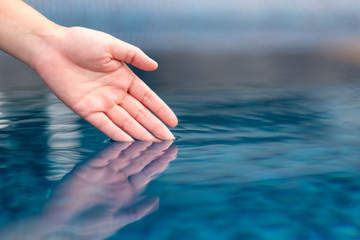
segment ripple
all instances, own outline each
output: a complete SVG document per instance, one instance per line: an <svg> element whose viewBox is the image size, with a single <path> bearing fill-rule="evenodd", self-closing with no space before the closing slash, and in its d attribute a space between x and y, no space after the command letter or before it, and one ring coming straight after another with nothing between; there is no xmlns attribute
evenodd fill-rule
<svg viewBox="0 0 360 240"><path fill-rule="evenodd" d="M330 121L333 113L323 106L327 99L319 99L317 94L312 95L312 91L291 89L282 89L283 91L265 88L261 91L258 89L254 90L248 89L246 93L234 91L209 92L207 97L202 95L198 97L192 97L192 102L182 102L181 106L175 105L175 110L178 114L180 127L174 130L175 134L182 140L190 140L198 141L199 145L203 140L206 145L212 140L221 142L227 141L231 144L236 144L236 142L267 141L297 140L326 138L331 131L334 123ZM220 96L226 96L225 100L219 101Z"/></svg>
<svg viewBox="0 0 360 240"><path fill-rule="evenodd" d="M214 236L221 239L220 233L226 233L222 239L246 239L253 235L255 239L275 238L281 236L285 239L307 239L316 230L319 238L348 235L359 225L360 177L360 143L358 139L360 128L360 83L351 85L308 86L248 87L223 90L204 89L178 93L167 97L169 105L173 107L179 118L179 126L173 130L176 137L175 143L179 149L178 157L162 175L150 183L146 193L161 196L160 208L156 214L139 222L123 231L131 231L129 239L144 239L131 237L139 232L146 232L153 239L158 239L158 231L164 231L175 239L179 231L186 232L188 239L215 239L207 233L214 231ZM46 96L39 99L35 97L1 106L0 124L10 125L0 129L1 171L4 202L29 192L37 196L49 195L46 187L63 178L63 184L70 180L65 177L76 171L86 171L78 176L94 182L101 180L110 185L119 180L143 180L156 167L161 167L162 160L151 166L135 179L126 178L119 173L129 164L146 164L147 158L138 158L117 162L118 158L128 158L129 154L121 155L112 150L94 158L92 164L80 170L74 166L85 164L85 156L93 155L103 148L114 143L80 119L53 97ZM11 202L5 208L21 212L21 207L39 206L40 197L33 197L33 202L25 197L17 203ZM70 193L86 193L77 184ZM88 189L96 188L101 195L103 189L91 183ZM80 194L73 201L88 200ZM109 196L120 193L122 189L108 192ZM138 151L142 154L151 154L155 152ZM108 178L112 173L121 177ZM192 231L179 230L178 226ZM344 223L339 225L339 215ZM66 193L69 189L65 187L62 192Z"/></svg>

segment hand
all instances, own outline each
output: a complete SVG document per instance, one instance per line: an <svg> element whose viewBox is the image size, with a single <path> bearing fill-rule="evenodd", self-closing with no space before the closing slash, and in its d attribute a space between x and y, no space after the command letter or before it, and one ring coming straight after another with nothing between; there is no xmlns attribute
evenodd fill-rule
<svg viewBox="0 0 360 240"><path fill-rule="evenodd" d="M142 218L156 208L158 204L158 198L144 198L141 194L150 181L160 174L168 165L168 163L176 158L177 150L176 146L171 146L172 142L153 143L155 144L141 142L122 144L114 144L104 150L93 159L74 168L57 186L52 193L41 217L42 220L48 224L54 224L62 222L62 229L54 232L66 232L71 230L72 233L79 236L87 236L86 239L104 239L126 225ZM47 227L48 230L53 227Z"/></svg>
<svg viewBox="0 0 360 240"><path fill-rule="evenodd" d="M39 52L32 65L55 95L71 109L104 133L112 139L118 141L131 141L135 139L146 141L170 140L175 138L164 123L174 128L177 124L177 118L170 108L142 81L134 74L124 62L131 64L141 69L151 71L156 69L158 65L138 48L117 39L105 33L80 27L65 28L60 27L49 43ZM156 114L162 121L155 116Z"/></svg>
<svg viewBox="0 0 360 240"><path fill-rule="evenodd" d="M126 225L140 219L149 214L158 207L158 197L150 198L142 195L145 187L168 166L169 162L176 158L177 150L176 146L171 146L171 142L164 141L160 143L138 142L132 143L115 143L104 150L94 158L77 166L58 183L52 192L41 213L26 219L21 219L0 229L0 239L22 239L26 240L49 239L57 239L65 236L72 239L105 239L113 234Z"/></svg>

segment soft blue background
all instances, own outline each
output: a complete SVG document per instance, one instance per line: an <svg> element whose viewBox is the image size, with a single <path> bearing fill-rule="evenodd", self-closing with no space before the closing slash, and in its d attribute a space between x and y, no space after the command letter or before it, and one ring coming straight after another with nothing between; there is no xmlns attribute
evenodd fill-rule
<svg viewBox="0 0 360 240"><path fill-rule="evenodd" d="M123 0L62 0L26 0L32 5L51 19L66 26L80 25L105 31L145 48L175 48L179 47L197 49L206 47L219 49L226 48L230 49L247 48L252 46L256 49L260 47L285 47L292 46L307 47L320 44L324 42L337 40L354 35L358 36L360 32L360 3L355 0L304 0L298 1L276 0L226 0L222 1L212 0L183 1L171 0L166 1L160 0L137 1Z"/></svg>

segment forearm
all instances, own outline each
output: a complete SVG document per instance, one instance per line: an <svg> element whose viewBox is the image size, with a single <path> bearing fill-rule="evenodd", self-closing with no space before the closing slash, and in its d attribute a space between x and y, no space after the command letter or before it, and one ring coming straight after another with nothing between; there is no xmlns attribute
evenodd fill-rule
<svg viewBox="0 0 360 240"><path fill-rule="evenodd" d="M52 22L21 0L0 0L0 49L4 51L31 66L34 67L36 60L36 58L48 44L59 32L62 27Z"/></svg>

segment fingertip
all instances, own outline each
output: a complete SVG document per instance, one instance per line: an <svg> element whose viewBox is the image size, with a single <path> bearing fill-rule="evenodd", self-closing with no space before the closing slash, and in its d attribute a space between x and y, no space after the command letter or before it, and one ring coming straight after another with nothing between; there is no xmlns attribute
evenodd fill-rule
<svg viewBox="0 0 360 240"><path fill-rule="evenodd" d="M156 67L157 69L158 65L157 61L156 61L152 58L140 48L138 47L135 48L139 51L137 52L141 54L139 55L142 55L147 58L148 62L149 63L150 63L155 67Z"/></svg>
<svg viewBox="0 0 360 240"><path fill-rule="evenodd" d="M148 71L153 71L157 69L159 65L158 64L155 60L151 58L144 53L148 59L147 64L141 67L141 69Z"/></svg>
<svg viewBox="0 0 360 240"><path fill-rule="evenodd" d="M137 140L148 142L160 142L160 140L150 134L150 133L148 134L152 136L148 137L140 138Z"/></svg>
<svg viewBox="0 0 360 240"><path fill-rule="evenodd" d="M165 141L171 141L175 139L174 135L171 132L164 124L159 125L161 126L156 127L158 128L152 130L152 133L159 139Z"/></svg>
<svg viewBox="0 0 360 240"><path fill-rule="evenodd" d="M156 114L162 121L170 127L173 128L177 126L178 124L178 119L174 112L171 109L171 108L166 105L166 107L165 108L161 108L161 111L158 111Z"/></svg>
<svg viewBox="0 0 360 240"><path fill-rule="evenodd" d="M175 140L175 136L170 132L171 136L170 135L169 139L166 139L167 141L171 141ZM169 129L169 131L170 131L170 130Z"/></svg>
<svg viewBox="0 0 360 240"><path fill-rule="evenodd" d="M175 145L174 145L170 146L170 148L168 150L170 154L176 155L178 152L178 147Z"/></svg>
<svg viewBox="0 0 360 240"><path fill-rule="evenodd" d="M173 128L177 126L178 124L178 119L175 114L174 115L168 123L169 126Z"/></svg>
<svg viewBox="0 0 360 240"><path fill-rule="evenodd" d="M157 69L159 65L158 62L151 58L150 58L153 63L155 69Z"/></svg>
<svg viewBox="0 0 360 240"><path fill-rule="evenodd" d="M162 142L161 141L161 140L157 138L154 137L154 138L153 142L156 143Z"/></svg>

